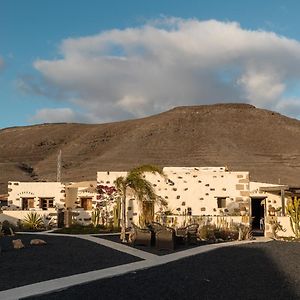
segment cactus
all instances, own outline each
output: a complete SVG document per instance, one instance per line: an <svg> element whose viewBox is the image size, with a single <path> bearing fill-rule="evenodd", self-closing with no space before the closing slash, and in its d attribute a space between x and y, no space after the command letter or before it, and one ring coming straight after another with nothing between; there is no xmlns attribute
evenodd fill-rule
<svg viewBox="0 0 300 300"><path fill-rule="evenodd" d="M297 199L296 195L294 198L294 200L290 199L291 200L287 203L286 210L286 211L290 217L290 224L292 229L294 233L296 238L300 238L300 199Z"/></svg>
<svg viewBox="0 0 300 300"><path fill-rule="evenodd" d="M98 226L100 222L100 209L98 208L96 208L92 211L91 220L94 227Z"/></svg>
<svg viewBox="0 0 300 300"><path fill-rule="evenodd" d="M114 218L113 223L114 228L119 228L120 226L120 222L121 206L121 202L119 198L118 197L117 202L113 210L113 214Z"/></svg>

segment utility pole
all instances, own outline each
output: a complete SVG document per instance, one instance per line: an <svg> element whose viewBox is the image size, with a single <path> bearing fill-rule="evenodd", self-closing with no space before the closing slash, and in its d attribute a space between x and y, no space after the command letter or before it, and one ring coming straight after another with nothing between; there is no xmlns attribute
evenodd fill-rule
<svg viewBox="0 0 300 300"><path fill-rule="evenodd" d="M57 182L61 182L61 164L62 152L60 148L57 159Z"/></svg>

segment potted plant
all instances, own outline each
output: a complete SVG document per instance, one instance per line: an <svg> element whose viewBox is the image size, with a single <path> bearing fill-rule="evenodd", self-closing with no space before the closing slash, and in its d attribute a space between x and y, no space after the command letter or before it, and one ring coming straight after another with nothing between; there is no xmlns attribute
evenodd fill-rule
<svg viewBox="0 0 300 300"><path fill-rule="evenodd" d="M268 210L269 214L269 216L275 216L276 211L275 207L274 207L270 205Z"/></svg>
<svg viewBox="0 0 300 300"><path fill-rule="evenodd" d="M241 216L245 216L247 212L246 207L244 206L240 208L240 212Z"/></svg>

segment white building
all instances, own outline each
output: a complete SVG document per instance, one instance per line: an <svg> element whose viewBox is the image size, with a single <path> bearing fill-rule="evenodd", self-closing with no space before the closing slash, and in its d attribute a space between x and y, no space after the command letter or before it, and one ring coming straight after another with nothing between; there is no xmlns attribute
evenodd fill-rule
<svg viewBox="0 0 300 300"><path fill-rule="evenodd" d="M187 220L204 216L212 219L222 216L230 221L248 223L252 222L253 228L263 227L266 236L272 236L272 224L278 221L285 231L280 231L277 235L288 236L293 236L290 225L290 218L286 216L285 209L288 197L294 196L296 191L300 196L300 191L284 185L255 182L249 182L249 172L237 172L229 171L224 167L165 167L163 170L166 176L163 177L157 174L145 173L145 178L151 182L157 195L167 202L167 208L157 204L153 207L154 218L161 216L163 211L167 210L171 218L172 225L183 225ZM111 195L99 192L113 187L116 179L121 176L125 177L128 172L108 172L97 172L97 181L75 182L64 184L56 182L24 182L12 181L8 182L8 200L9 210L0 215L0 221L7 216L13 217L10 221L16 221L23 218L30 211L37 211L41 214L55 214L57 208L71 208L76 221L83 224L89 224L91 220L91 211L97 207L102 207L102 217L110 222L116 219L116 211L120 209L115 191ZM138 202L132 194L128 194L126 206L128 227L133 222L139 224L140 207ZM106 203L104 208L102 203Z"/></svg>
<svg viewBox="0 0 300 300"><path fill-rule="evenodd" d="M13 207L14 206L22 210L46 210L51 209L57 207L64 207L65 195L65 187L62 183L56 182L28 182L8 181L8 205Z"/></svg>
<svg viewBox="0 0 300 300"><path fill-rule="evenodd" d="M31 211L35 211L42 216L51 217L55 223L57 219L57 209L63 209L68 207L72 207L75 221L79 223L86 224L90 223L91 219L91 212L97 202L97 190L96 181L92 182L85 182L69 183L65 184L57 182L30 182L8 181L8 206L0 216L0 222L6 219L9 221L16 224L19 220L21 220ZM68 191L74 191L71 193Z"/></svg>
<svg viewBox="0 0 300 300"><path fill-rule="evenodd" d="M259 220L263 219L261 226L263 225L264 232L265 236L272 236L274 235L272 227L277 222L282 226L283 230L278 230L277 235L280 236L293 236L294 234L292 231L290 224L290 217L286 213L286 208L288 200L295 196L295 192L293 188L286 185L265 183L259 182L250 182L251 211L251 215L253 219L252 224L254 228L259 226Z"/></svg>
<svg viewBox="0 0 300 300"><path fill-rule="evenodd" d="M168 202L168 209L172 214L180 216L214 216L225 215L240 216L240 209L244 208L249 212L249 202L250 198L249 185L249 172L228 172L225 167L212 167L208 168L188 167L165 167L163 170L166 176L166 178L156 174L145 173L146 178L153 184L156 194ZM97 184L107 185L112 186L117 177L122 176L126 176L127 172L97 172ZM138 222L139 205L134 198L128 197L127 212L128 221ZM154 214L158 213L161 208L157 204L154 209Z"/></svg>

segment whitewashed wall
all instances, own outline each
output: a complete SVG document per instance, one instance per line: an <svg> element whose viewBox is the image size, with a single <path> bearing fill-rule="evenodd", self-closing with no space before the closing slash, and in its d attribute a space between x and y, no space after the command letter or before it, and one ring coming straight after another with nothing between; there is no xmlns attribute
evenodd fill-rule
<svg viewBox="0 0 300 300"><path fill-rule="evenodd" d="M280 187L281 185L272 184L259 182L252 182L251 180L250 185L250 196L257 196L266 197L266 203L267 207L265 208L267 212L270 205L274 207L277 209L282 207L281 199L281 195L279 195L269 192L263 192L259 190L260 188L269 187ZM285 204L286 206L286 201L287 199L285 196Z"/></svg>
<svg viewBox="0 0 300 300"><path fill-rule="evenodd" d="M166 167L163 170L167 177L167 180L159 175L147 173L145 174L146 178L153 184L156 193L168 202L168 207L174 214L183 215L187 213L188 208L192 208L192 215L197 215L216 216L225 211L224 208L218 208L217 201L217 197L226 197L226 207L237 208L244 206L249 210L249 172L227 172L224 167L209 168L179 167ZM117 177L122 176L126 176L127 172L97 172L97 183L112 186ZM126 207L130 209L127 216L129 220L138 221L139 207L137 201L130 196ZM155 206L156 214L159 210L159 206Z"/></svg>
<svg viewBox="0 0 300 300"><path fill-rule="evenodd" d="M260 191L260 188L269 187L277 188L280 190L281 185L277 184L264 183L260 182L250 182L250 196L255 197L259 196L260 197L266 197L264 209L265 209L265 236L269 237L273 237L272 227L271 223L275 221L279 222L279 224L283 226L284 231L278 231L277 234L278 236L289 237L294 236L293 232L290 225L290 217L286 215L287 216L282 216L282 210L279 208L282 208L282 204L281 195L274 193L270 192L266 192ZM274 207L277 210L274 217L270 217L268 211L270 206ZM289 197L285 197L285 207L287 202L288 198Z"/></svg>
<svg viewBox="0 0 300 300"><path fill-rule="evenodd" d="M283 228L283 231L278 231L278 236L289 237L295 236L290 225L290 217L288 216L284 216L282 217L277 217L277 220Z"/></svg>
<svg viewBox="0 0 300 300"><path fill-rule="evenodd" d="M12 211L8 210L3 211L3 213L0 213L0 222L2 222L6 220L16 225L19 223L17 222L24 220L28 214L32 212L36 213L42 217L44 216L45 218L49 217L54 224L57 222L57 213L56 209L49 209L47 210L37 210L33 211L17 210ZM72 210L74 217L74 221L81 224L86 225L90 224L91 222L91 212L93 211L85 211L82 209Z"/></svg>
<svg viewBox="0 0 300 300"><path fill-rule="evenodd" d="M23 206L21 202L22 197L27 198L34 198L34 208L39 210L39 198L54 198L54 205L62 207L64 206L65 192L64 185L58 182L26 182L8 181L8 205L14 205L20 208Z"/></svg>
<svg viewBox="0 0 300 300"><path fill-rule="evenodd" d="M2 222L5 220L9 221L9 222L14 224L17 225L19 221L22 221L31 211L20 210L8 211L10 210L6 210L1 213L0 216L0 222ZM57 213L55 209L50 209L48 210L37 210L33 212L35 212L41 216L43 217L43 216L52 218L52 221L55 222L57 221Z"/></svg>

